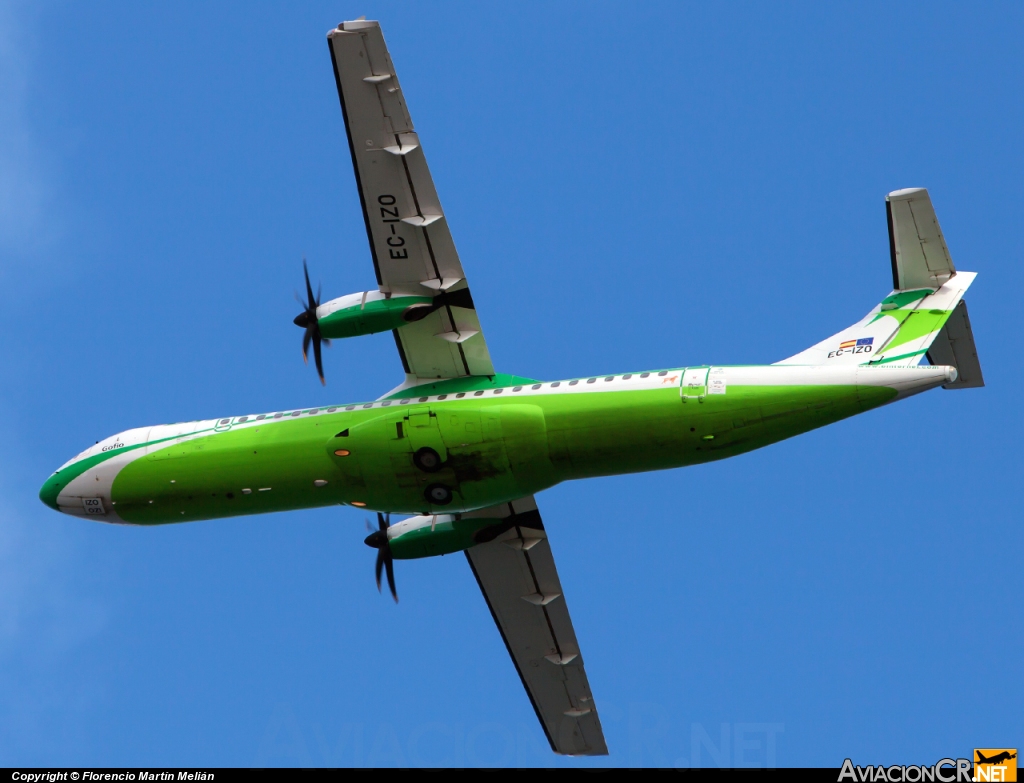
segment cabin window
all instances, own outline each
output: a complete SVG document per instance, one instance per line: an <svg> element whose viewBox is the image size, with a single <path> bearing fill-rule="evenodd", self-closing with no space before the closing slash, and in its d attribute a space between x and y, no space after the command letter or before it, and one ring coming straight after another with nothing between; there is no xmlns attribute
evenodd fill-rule
<svg viewBox="0 0 1024 783"><path fill-rule="evenodd" d="M523 387L521 386L517 386L512 389L514 391L512 392L517 392L521 391Z"/></svg>
<svg viewBox="0 0 1024 783"><path fill-rule="evenodd" d="M265 416L267 415L261 414L256 417L257 422L258 421L263 420L267 417Z"/></svg>
<svg viewBox="0 0 1024 783"><path fill-rule="evenodd" d="M310 415L314 415L318 413L318 409L312 409L308 411L309 416Z"/></svg>
<svg viewBox="0 0 1024 783"><path fill-rule="evenodd" d="M390 401L386 401L382 403L383 408L391 405L391 403Z"/></svg>
<svg viewBox="0 0 1024 783"><path fill-rule="evenodd" d="M219 422L220 425L225 425L230 423L230 419L224 419Z"/></svg>
<svg viewBox="0 0 1024 783"><path fill-rule="evenodd" d="M371 403L367 403L362 406L364 409L371 408L373 404Z"/></svg>
<svg viewBox="0 0 1024 783"><path fill-rule="evenodd" d="M440 395L437 397L438 401L446 399L449 396L446 394L442 394L444 395Z"/></svg>
<svg viewBox="0 0 1024 783"><path fill-rule="evenodd" d="M419 402L424 402L428 401L429 398L425 396L419 398Z"/></svg>
<svg viewBox="0 0 1024 783"><path fill-rule="evenodd" d="M237 424L238 423L243 423L247 421L249 417L245 416L238 418Z"/></svg>
<svg viewBox="0 0 1024 783"><path fill-rule="evenodd" d="M301 413L301 411L296 411L291 414L292 417L296 417L300 415Z"/></svg>
<svg viewBox="0 0 1024 783"><path fill-rule="evenodd" d="M327 409L328 414L329 413L334 413L337 409L337 407L331 407Z"/></svg>
<svg viewBox="0 0 1024 783"><path fill-rule="evenodd" d="M650 376L650 374L649 372L645 372L640 374L640 378L646 378Z"/></svg>
<svg viewBox="0 0 1024 783"><path fill-rule="evenodd" d="M353 405L348 405L350 406L346 406L345 410L348 411L350 411L354 409L356 407Z"/></svg>
<svg viewBox="0 0 1024 783"><path fill-rule="evenodd" d="M530 388L533 390L537 390L541 388L542 384L538 384L540 383L534 385Z"/></svg>
<svg viewBox="0 0 1024 783"><path fill-rule="evenodd" d="M614 380L614 376L609 376L604 379L607 382L612 381Z"/></svg>
<svg viewBox="0 0 1024 783"><path fill-rule="evenodd" d="M503 392L503 389L499 389L501 388L493 390L493 394L499 394Z"/></svg>
<svg viewBox="0 0 1024 783"><path fill-rule="evenodd" d="M474 396L480 396L484 394L484 392L483 390L479 390L479 391L474 392Z"/></svg>
<svg viewBox="0 0 1024 783"><path fill-rule="evenodd" d="M574 386L578 384L579 382L578 378L577 380L573 380L569 382L570 387L571 386Z"/></svg>
<svg viewBox="0 0 1024 783"><path fill-rule="evenodd" d="M551 388L556 388L560 386L561 384L561 382L554 382L551 384Z"/></svg>
<svg viewBox="0 0 1024 783"><path fill-rule="evenodd" d="M456 398L462 399L465 395L464 391L456 394Z"/></svg>
<svg viewBox="0 0 1024 783"><path fill-rule="evenodd" d="M592 384L592 383L596 382L597 379L595 378L589 378L587 381L588 384Z"/></svg>
<svg viewBox="0 0 1024 783"><path fill-rule="evenodd" d="M666 376L668 371L660 371L658 374L658 376Z"/></svg>
<svg viewBox="0 0 1024 783"><path fill-rule="evenodd" d="M275 419L279 419L283 417L283 414L281 413L277 413L273 415L274 420Z"/></svg>
<svg viewBox="0 0 1024 783"><path fill-rule="evenodd" d="M409 401L408 397L400 400L400 404L407 404Z"/></svg>

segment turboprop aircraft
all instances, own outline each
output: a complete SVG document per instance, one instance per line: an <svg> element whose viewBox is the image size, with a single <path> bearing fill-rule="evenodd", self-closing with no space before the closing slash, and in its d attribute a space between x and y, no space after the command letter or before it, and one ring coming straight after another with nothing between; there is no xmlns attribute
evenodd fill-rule
<svg viewBox="0 0 1024 783"><path fill-rule="evenodd" d="M49 476L39 494L44 503L62 512L120 524L153 525L341 504L378 512L378 528L365 542L375 548L378 589L383 569L395 597L394 561L463 551L554 752L566 754L607 754L599 716L535 494L570 479L684 467L741 454L939 386L952 390L984 385L964 297L976 274L955 269L926 189L892 191L885 199L894 290L855 324L793 356L767 366L705 364L550 381L536 380L495 372L476 307L378 22L361 20L339 24L327 37L376 276L376 289L319 303L306 274L306 302L295 322L304 329L303 355L312 343L317 371L323 381L321 341L392 330L405 381L374 401L261 413L126 430L90 447ZM387 514L413 515L391 525Z"/></svg>

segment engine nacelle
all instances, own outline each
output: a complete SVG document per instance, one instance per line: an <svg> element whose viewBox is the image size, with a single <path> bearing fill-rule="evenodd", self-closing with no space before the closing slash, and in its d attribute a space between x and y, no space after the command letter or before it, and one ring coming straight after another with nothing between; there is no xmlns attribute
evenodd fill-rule
<svg viewBox="0 0 1024 783"><path fill-rule="evenodd" d="M463 518L449 514L416 516L397 523L388 528L388 539L392 556L396 559L413 559L453 553L467 549L477 544L489 541L509 527L500 519L483 517Z"/></svg>
<svg viewBox="0 0 1024 783"><path fill-rule="evenodd" d="M387 296L379 291L369 291L336 298L317 307L316 313L321 336L325 338L344 338L389 331L425 317L436 309L437 305L432 296Z"/></svg>

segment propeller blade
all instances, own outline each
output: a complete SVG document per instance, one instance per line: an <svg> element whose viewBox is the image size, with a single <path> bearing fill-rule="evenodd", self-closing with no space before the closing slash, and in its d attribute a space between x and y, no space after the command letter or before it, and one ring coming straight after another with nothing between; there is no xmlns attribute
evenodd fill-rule
<svg viewBox="0 0 1024 783"><path fill-rule="evenodd" d="M321 340L318 329L313 338L313 346L315 363L318 374L321 381L322 385L326 385L322 363L321 346Z"/></svg>
<svg viewBox="0 0 1024 783"><path fill-rule="evenodd" d="M385 560L385 556L383 547L378 550L378 554L376 559L375 574L376 582L379 593L381 590L381 575Z"/></svg>
<svg viewBox="0 0 1024 783"><path fill-rule="evenodd" d="M398 598L395 583L392 557L391 557L389 552L385 560L385 564L388 584L390 589L390 591L396 604L398 603Z"/></svg>
<svg viewBox="0 0 1024 783"><path fill-rule="evenodd" d="M306 289L308 297L306 307L308 309L315 309L316 306L310 281L308 272L308 268L304 257L303 262Z"/></svg>
<svg viewBox="0 0 1024 783"><path fill-rule="evenodd" d="M312 344L316 368L322 385L326 385L322 361L321 349L323 345L330 346L330 341L321 337L318 322L317 313L323 288L318 285L316 296L314 297L308 270L308 265L304 256L303 258L304 280L307 300L304 304L296 292L295 299L304 306L304 311L294 318L293 323L305 329L302 346L303 362L308 364L309 349Z"/></svg>

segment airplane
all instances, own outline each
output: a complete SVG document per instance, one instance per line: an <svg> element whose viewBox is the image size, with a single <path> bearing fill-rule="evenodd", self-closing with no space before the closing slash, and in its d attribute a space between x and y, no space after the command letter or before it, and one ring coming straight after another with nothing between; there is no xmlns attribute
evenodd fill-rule
<svg viewBox="0 0 1024 783"><path fill-rule="evenodd" d="M1007 751L1003 751L990 758L985 757L981 752L976 750L976 763L993 764L999 764L1005 761L1015 759L1018 754Z"/></svg>
<svg viewBox="0 0 1024 783"><path fill-rule="evenodd" d="M606 755L607 746L536 494L565 480L684 467L735 456L934 388L960 389L985 385L963 296L976 274L955 269L926 188L896 190L886 197L893 290L856 323L786 359L764 366L703 364L545 381L495 371L473 298L378 21L346 21L326 34L378 287L321 303L306 275L306 299L295 323L303 329L303 357L312 344L317 373L323 383L322 341L392 330L405 380L376 400L128 429L93 445L60 467L42 485L40 499L55 510L100 521L143 526L338 505L377 512L377 528L365 540L375 550L378 590L383 570L396 601L394 561L464 552L553 752L571 755ZM391 525L390 514L412 515Z"/></svg>

